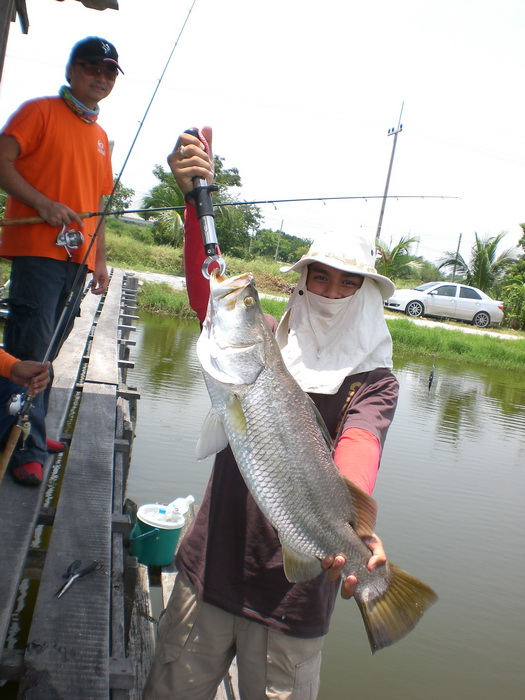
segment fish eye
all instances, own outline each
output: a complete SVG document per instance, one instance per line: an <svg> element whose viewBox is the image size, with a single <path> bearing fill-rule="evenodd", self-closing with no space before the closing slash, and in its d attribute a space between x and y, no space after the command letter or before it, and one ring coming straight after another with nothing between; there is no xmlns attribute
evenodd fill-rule
<svg viewBox="0 0 525 700"><path fill-rule="evenodd" d="M254 298L250 296L246 296L244 300L244 304L247 308L248 307L252 306L255 302Z"/></svg>

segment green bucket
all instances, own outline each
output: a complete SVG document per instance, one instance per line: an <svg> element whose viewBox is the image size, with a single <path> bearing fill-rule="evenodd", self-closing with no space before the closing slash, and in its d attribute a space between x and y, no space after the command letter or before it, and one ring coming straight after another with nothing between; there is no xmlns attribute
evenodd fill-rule
<svg viewBox="0 0 525 700"><path fill-rule="evenodd" d="M137 521L130 535L131 553L143 564L151 566L167 566L173 561L181 531L186 521L184 516L177 512L172 513L168 518L166 511L166 506L159 504L147 504L139 507L137 514Z"/></svg>

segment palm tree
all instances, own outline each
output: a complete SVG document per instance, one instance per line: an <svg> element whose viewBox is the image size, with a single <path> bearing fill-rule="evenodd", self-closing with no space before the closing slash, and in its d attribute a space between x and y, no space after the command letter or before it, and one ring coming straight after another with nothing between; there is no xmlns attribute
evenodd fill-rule
<svg viewBox="0 0 525 700"><path fill-rule="evenodd" d="M408 276L421 268L421 261L415 260L410 254L410 246L419 241L419 237L412 237L406 235L401 238L397 244L391 247L379 240L376 244L381 260L378 262L377 267L379 273L393 279Z"/></svg>
<svg viewBox="0 0 525 700"><path fill-rule="evenodd" d="M470 265L462 256L455 253L446 252L438 264L438 269L454 269L464 279L465 283L487 292L494 286L503 275L507 268L516 261L516 249L508 248L498 255L497 247L507 233L503 232L495 236L482 238L475 234L475 242L472 248Z"/></svg>
<svg viewBox="0 0 525 700"><path fill-rule="evenodd" d="M146 209L151 208L166 208L166 211L149 213L145 212L140 215L145 219L155 219L153 235L156 243L178 247L182 245L183 233L184 226L182 216L185 205L184 197L172 174L165 171L160 165L156 165L153 171L154 175L159 179L160 183L152 188L149 193L142 200L142 207Z"/></svg>

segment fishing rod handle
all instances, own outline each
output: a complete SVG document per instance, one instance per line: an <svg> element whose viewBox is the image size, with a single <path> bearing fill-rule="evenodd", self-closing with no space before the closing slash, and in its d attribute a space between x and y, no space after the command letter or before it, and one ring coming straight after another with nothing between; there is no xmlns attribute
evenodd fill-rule
<svg viewBox="0 0 525 700"><path fill-rule="evenodd" d="M186 199L190 198L194 200L197 214L201 227L201 231L206 252L207 255L214 254L217 252L218 241L215 226L214 218L215 214L211 197L211 191L217 191L217 186L208 185L203 178L195 177L193 179L194 189L186 195Z"/></svg>

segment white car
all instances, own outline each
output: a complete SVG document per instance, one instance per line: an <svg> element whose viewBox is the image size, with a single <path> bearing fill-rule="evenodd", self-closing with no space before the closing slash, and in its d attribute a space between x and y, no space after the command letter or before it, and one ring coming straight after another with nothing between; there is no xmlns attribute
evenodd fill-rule
<svg viewBox="0 0 525 700"><path fill-rule="evenodd" d="M444 317L471 322L479 328L485 328L492 324L498 324L502 322L504 317L504 306L502 302L494 300L480 290L467 285L445 282L429 282L412 289L399 289L384 304L386 309L405 312L409 317L432 316Z"/></svg>

